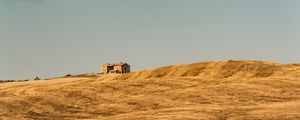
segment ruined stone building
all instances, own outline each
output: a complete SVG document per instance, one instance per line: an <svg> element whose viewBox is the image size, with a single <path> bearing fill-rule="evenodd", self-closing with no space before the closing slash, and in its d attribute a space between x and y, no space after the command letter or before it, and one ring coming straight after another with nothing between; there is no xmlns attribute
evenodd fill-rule
<svg viewBox="0 0 300 120"><path fill-rule="evenodd" d="M109 73L115 73L119 74L130 73L130 65L126 63L122 62L121 63L113 64L108 64L110 63L104 64L102 64L102 73L108 74Z"/></svg>

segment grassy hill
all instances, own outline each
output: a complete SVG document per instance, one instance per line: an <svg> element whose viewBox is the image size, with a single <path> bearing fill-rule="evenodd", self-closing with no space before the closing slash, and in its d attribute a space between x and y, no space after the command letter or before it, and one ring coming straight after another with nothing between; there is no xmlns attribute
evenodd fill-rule
<svg viewBox="0 0 300 120"><path fill-rule="evenodd" d="M287 119L300 119L300 64L282 64L258 61L231 61L208 62L169 66L160 68L121 75L81 75L74 77L57 78L49 80L32 81L0 84L0 119L84 119L119 120L146 119L150 120L157 119L176 119L180 120L185 119Z"/></svg>

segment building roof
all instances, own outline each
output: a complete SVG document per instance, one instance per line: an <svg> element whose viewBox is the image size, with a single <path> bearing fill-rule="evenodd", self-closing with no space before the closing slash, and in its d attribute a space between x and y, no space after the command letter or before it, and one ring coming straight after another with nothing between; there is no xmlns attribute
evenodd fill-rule
<svg viewBox="0 0 300 120"><path fill-rule="evenodd" d="M128 65L130 65L124 62L120 62L121 63L114 64L117 66Z"/></svg>
<svg viewBox="0 0 300 120"><path fill-rule="evenodd" d="M102 64L102 66L114 66L114 64L106 63L108 64Z"/></svg>
<svg viewBox="0 0 300 120"><path fill-rule="evenodd" d="M128 65L128 66L130 65L124 62L119 62L121 63L113 64L108 63L106 64L102 64L102 66L109 66L107 67L115 66L119 66Z"/></svg>

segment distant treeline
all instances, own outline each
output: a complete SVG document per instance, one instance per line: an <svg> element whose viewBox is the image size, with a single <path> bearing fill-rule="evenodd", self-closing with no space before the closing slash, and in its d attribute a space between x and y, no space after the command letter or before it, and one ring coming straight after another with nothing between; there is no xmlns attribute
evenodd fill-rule
<svg viewBox="0 0 300 120"><path fill-rule="evenodd" d="M30 81L28 80L0 80L0 83L13 82L21 82Z"/></svg>
<svg viewBox="0 0 300 120"><path fill-rule="evenodd" d="M64 76L65 78L68 77L70 78L75 77L97 77L102 74L98 73L85 73L87 74L82 74L74 75L68 74ZM40 79L42 78L36 77L35 79L31 80L25 79L27 80L0 80L0 83L15 82L24 82L28 81L41 80L50 80L55 78ZM62 78L60 77L55 77L58 78Z"/></svg>

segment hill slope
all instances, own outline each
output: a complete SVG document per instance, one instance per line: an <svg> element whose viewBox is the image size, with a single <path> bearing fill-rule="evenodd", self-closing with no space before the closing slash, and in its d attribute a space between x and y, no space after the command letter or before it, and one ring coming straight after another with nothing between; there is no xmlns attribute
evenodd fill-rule
<svg viewBox="0 0 300 120"><path fill-rule="evenodd" d="M179 65L164 67L152 70L148 70L127 74L119 75L82 76L66 78L58 78L50 80L33 81L20 83L8 83L0 84L0 119L102 119L150 119L238 119L300 119L300 64L280 64L257 61L222 61L220 62L214 62L196 63L185 65Z"/></svg>

